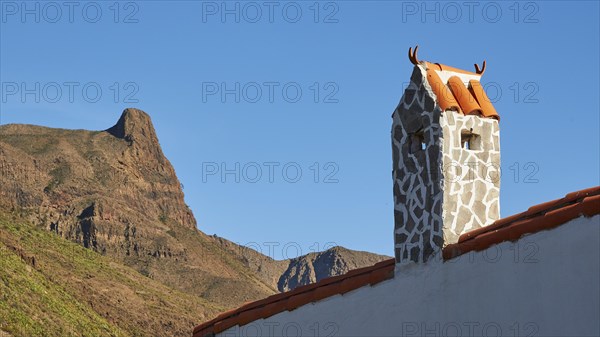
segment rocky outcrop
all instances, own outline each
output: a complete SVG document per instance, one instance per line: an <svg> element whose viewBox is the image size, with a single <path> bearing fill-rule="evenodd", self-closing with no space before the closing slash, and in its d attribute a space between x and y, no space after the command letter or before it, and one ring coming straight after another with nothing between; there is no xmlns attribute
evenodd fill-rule
<svg viewBox="0 0 600 337"><path fill-rule="evenodd" d="M90 248L106 252L110 248L124 248L127 244L126 228L144 227L163 230L167 221L188 228L195 228L196 222L184 199L175 171L162 152L150 118L145 112L135 109L126 109L116 125L104 132L76 131L19 125L8 125L0 128L0 180L3 186L0 196L0 205L5 208L27 210L40 224L68 239L81 242ZM97 240L95 247L87 238L95 235ZM138 233L138 239L148 233Z"/></svg>
<svg viewBox="0 0 600 337"><path fill-rule="evenodd" d="M351 270L376 264L389 258L389 257L366 252L354 251L346 249L342 247L335 247L326 251L317 253L312 253L289 260L289 265L281 276L277 284L278 290L282 292L292 290L297 287L317 282L328 277L342 275Z"/></svg>

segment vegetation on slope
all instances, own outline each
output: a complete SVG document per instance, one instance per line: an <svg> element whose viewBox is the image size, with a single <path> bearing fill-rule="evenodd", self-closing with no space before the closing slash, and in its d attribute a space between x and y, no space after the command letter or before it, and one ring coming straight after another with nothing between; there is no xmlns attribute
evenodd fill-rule
<svg viewBox="0 0 600 337"><path fill-rule="evenodd" d="M225 308L211 304L197 296L181 293L142 275L130 268L121 265L106 257L19 220L0 214L0 331L15 336L188 336L194 324L212 316Z"/></svg>

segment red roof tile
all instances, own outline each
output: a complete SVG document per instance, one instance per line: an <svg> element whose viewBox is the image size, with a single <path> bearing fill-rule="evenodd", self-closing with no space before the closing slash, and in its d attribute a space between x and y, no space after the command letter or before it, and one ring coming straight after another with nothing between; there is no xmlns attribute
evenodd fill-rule
<svg viewBox="0 0 600 337"><path fill-rule="evenodd" d="M498 220L494 224L463 234L459 239L458 243L449 245L443 249L443 257L446 261L471 251L479 251L501 242L517 240L524 235L554 228L578 217L583 216L589 217L600 214L600 186L566 194L563 198L530 207L528 211ZM273 295L265 299L243 305L239 308L225 312L214 319L196 327L193 332L194 337L212 336L237 325L244 325L259 319L265 319L281 312L292 310L304 305L337 295L342 295L350 291L363 287L376 284L394 277L395 259L389 259L369 267L353 270L343 275L328 278L316 283L299 287L289 292Z"/></svg>
<svg viewBox="0 0 600 337"><path fill-rule="evenodd" d="M475 98L479 104L483 113L484 117L495 118L499 120L499 116L492 104L480 82L475 80L469 80L469 85L470 83L469 90Z"/></svg>
<svg viewBox="0 0 600 337"><path fill-rule="evenodd" d="M448 85L450 88L452 93L456 99L459 103L461 109L465 115L481 115L482 113L480 106L475 98L467 88L459 77L455 76L451 76L448 81Z"/></svg>
<svg viewBox="0 0 600 337"><path fill-rule="evenodd" d="M590 217L594 215L600 214L600 186L599 186L567 194L562 198L530 207L527 211L499 220L488 226L471 231L460 236L457 243L449 245L444 249L444 258L449 259L473 251L480 251L500 242L517 240L524 235L554 228L580 216Z"/></svg>
<svg viewBox="0 0 600 337"><path fill-rule="evenodd" d="M459 104L456 100L454 96L447 85L442 81L436 71L432 69L427 69L427 80L436 96L439 105L443 111L449 110L453 110L461 112Z"/></svg>
<svg viewBox="0 0 600 337"><path fill-rule="evenodd" d="M483 75L486 66L484 60L482 69L476 64L476 72L473 72L452 67L438 63L433 63L425 61L418 61L417 56L418 45L413 53L411 47L409 50L409 58L413 64L424 66L427 73L427 80L435 94L439 105L443 111L452 110L460 112L466 115L474 114L489 118L500 119L498 114L478 79ZM471 79L468 80L468 87L463 81L459 76L452 76L445 82L439 77L438 72L448 72L460 75L468 75Z"/></svg>
<svg viewBox="0 0 600 337"><path fill-rule="evenodd" d="M275 314L285 311L290 311L309 303L314 302L336 295L340 295L367 285L374 285L385 280L393 278L394 273L395 259L390 259L369 267L353 270L344 275L328 278L316 283L296 288L289 292L274 295L259 301L247 304L237 309L229 311L195 328L193 336L197 337L210 335L214 333L218 333L236 325L243 325L258 319L267 318Z"/></svg>

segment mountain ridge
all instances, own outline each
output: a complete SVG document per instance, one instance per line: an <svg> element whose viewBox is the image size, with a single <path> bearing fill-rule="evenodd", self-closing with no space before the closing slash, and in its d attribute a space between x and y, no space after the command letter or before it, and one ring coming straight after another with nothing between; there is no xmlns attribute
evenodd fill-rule
<svg viewBox="0 0 600 337"><path fill-rule="evenodd" d="M126 267L131 268L143 276L177 291L205 301L216 307L227 309L305 284L384 260L389 257L337 248L292 259L278 261L225 239L207 235L197 228L195 217L185 202L181 184L172 165L164 155L150 116L141 110L129 108L124 110L116 124L103 131L73 130L14 124L0 126L0 211L34 227L79 245ZM198 317L214 315L213 311L199 307Z"/></svg>

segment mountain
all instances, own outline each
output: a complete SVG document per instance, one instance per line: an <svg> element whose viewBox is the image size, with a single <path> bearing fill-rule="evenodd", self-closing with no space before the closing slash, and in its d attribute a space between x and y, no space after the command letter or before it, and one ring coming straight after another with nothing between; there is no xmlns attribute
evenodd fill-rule
<svg viewBox="0 0 600 337"><path fill-rule="evenodd" d="M365 252L354 251L341 247L335 247L323 252L307 254L290 260L287 268L278 281L278 290L282 292L292 290L299 286L317 282L325 278L344 274L351 270L373 265L384 260L390 259L388 257Z"/></svg>
<svg viewBox="0 0 600 337"><path fill-rule="evenodd" d="M275 288L280 292L290 291L299 286L317 282L325 278L344 274L351 270L373 265L384 260L390 259L390 257L362 251L355 251L337 246L322 252L311 253L295 258L277 261L246 247L239 246L223 238L212 236L218 243L232 254L250 270L255 272L262 281Z"/></svg>
<svg viewBox="0 0 600 337"><path fill-rule="evenodd" d="M3 250L10 253L12 275L1 269L0 274L10 290L12 283L26 282L31 285L21 289L43 289L66 306L59 311L88 314L84 324L113 327L116 335L156 335L161 336L188 335L194 325L212 317L220 311L285 290L380 261L388 257L338 248L285 261L276 261L253 250L235 244L222 238L207 235L197 229L194 215L185 203L181 185L172 166L163 153L150 117L140 109L126 109L116 124L105 131L65 130L29 125L0 125L0 215ZM24 309L21 314L34 317L39 324L55 316L52 311L33 315ZM68 246L71 251L93 257L89 259L70 259L63 249ZM45 308L43 300L32 295L32 308ZM29 245L21 237L29 234L33 236ZM10 313L11 308L5 309L0 303L0 314Z"/></svg>
<svg viewBox="0 0 600 337"><path fill-rule="evenodd" d="M215 303L226 306L263 297L275 292L276 288L264 283L229 254L222 254L222 249L208 236L197 230L194 216L185 203L180 183L170 162L165 158L149 116L140 110L126 109L117 124L105 131L65 130L26 125L8 125L0 127L0 167L4 168L1 175L0 207L20 214L30 222L103 255L109 256L151 278L183 292L198 294Z"/></svg>

